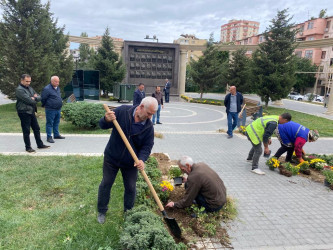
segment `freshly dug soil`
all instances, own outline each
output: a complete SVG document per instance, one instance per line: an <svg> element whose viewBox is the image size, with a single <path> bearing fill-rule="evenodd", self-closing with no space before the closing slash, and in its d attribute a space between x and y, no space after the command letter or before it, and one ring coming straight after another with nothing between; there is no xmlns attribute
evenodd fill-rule
<svg viewBox="0 0 333 250"><path fill-rule="evenodd" d="M191 246L191 249L197 249L195 245L192 245L200 238L208 237L207 236L208 231L204 227L204 223L196 218L192 218L190 209L184 209L166 208L165 210L170 218L175 218L182 231L182 239L175 239L177 243L182 242L186 244ZM159 164L159 168L162 172L162 174L166 176L171 165L177 165L177 161L168 159L170 158L162 153L155 153L151 155L157 159ZM217 226L216 234L211 238L217 239L224 247L228 248L232 248L230 242L226 229L221 226ZM180 185L182 186L177 186L176 185L169 198L169 201L177 201L183 198L185 193L184 185ZM164 206L167 204L163 204Z"/></svg>

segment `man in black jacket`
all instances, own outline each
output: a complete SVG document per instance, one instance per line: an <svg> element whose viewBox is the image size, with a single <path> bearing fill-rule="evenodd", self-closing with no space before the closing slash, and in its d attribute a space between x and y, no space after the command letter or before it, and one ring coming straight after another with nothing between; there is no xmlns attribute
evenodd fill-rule
<svg viewBox="0 0 333 250"><path fill-rule="evenodd" d="M138 170L144 170L144 163L148 158L154 143L154 130L153 125L150 119L157 109L158 105L156 99L152 97L147 97L142 100L139 106L122 105L113 111L107 112L104 117L100 119L99 124L102 129L106 129L113 128L109 141L104 151L103 178L100 184L98 194L98 222L102 224L105 222L105 216L108 209L108 205L110 198L111 189L119 169L121 171L125 188L124 199L124 211L131 209L134 205L136 193L136 183ZM112 121L116 119L119 124L137 156L139 160L138 164L135 163L132 157L117 130L115 129Z"/></svg>
<svg viewBox="0 0 333 250"><path fill-rule="evenodd" d="M143 83L140 83L137 90L134 92L133 97L133 106L136 106L140 104L143 98L145 98L144 85Z"/></svg>
<svg viewBox="0 0 333 250"><path fill-rule="evenodd" d="M227 133L228 135L228 139L229 139L233 137L233 131L236 126L237 126L238 118L238 114L241 110L241 106L243 103L243 98L242 94L236 91L236 87L235 86L231 86L229 90L230 92L231 93L227 94L224 100L224 104L226 108L227 117L228 123L228 129Z"/></svg>
<svg viewBox="0 0 333 250"><path fill-rule="evenodd" d="M61 114L62 100L59 85L60 80L58 76L52 76L51 81L43 90L41 96L42 107L45 107L46 121L46 125L47 141L50 143L54 143L52 136L52 129L53 131L54 139L65 139L65 137L61 136L59 132L59 126Z"/></svg>
<svg viewBox="0 0 333 250"><path fill-rule="evenodd" d="M37 112L37 105L36 107L37 102L41 100L41 99L30 85L31 83L31 76L27 74L23 74L21 77L21 82L16 89L16 100L17 98L16 106L17 112L19 117L21 121L21 125L23 133L23 138L25 143L26 151L30 153L34 153L36 151L31 147L30 136L30 127L32 128L35 138L38 149L42 149L49 148L49 146L43 144L40 134L40 128L36 117L34 112Z"/></svg>

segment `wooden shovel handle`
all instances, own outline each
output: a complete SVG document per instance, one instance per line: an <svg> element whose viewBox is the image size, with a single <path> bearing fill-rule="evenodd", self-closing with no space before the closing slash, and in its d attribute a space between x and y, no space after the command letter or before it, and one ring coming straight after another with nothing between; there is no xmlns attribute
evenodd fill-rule
<svg viewBox="0 0 333 250"><path fill-rule="evenodd" d="M140 162L139 161L133 149L124 133L116 119L111 121L113 122L113 123L124 142L131 155L135 162L136 163ZM144 170L140 170L140 171L150 190L161 212L165 211L164 210L164 208L157 194L148 177ZM108 112L110 111L109 107L105 104L103 104L105 110Z"/></svg>
<svg viewBox="0 0 333 250"><path fill-rule="evenodd" d="M242 116L243 111L246 106L246 104L244 104L239 114L238 113L238 118L240 118L241 114Z"/></svg>

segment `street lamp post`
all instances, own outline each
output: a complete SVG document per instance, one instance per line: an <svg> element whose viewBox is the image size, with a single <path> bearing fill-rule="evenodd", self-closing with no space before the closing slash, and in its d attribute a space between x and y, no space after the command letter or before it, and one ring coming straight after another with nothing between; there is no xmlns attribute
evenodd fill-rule
<svg viewBox="0 0 333 250"><path fill-rule="evenodd" d="M156 40L158 44L158 37L157 39L156 35L153 35L152 39L151 37L148 36L150 35L146 35L146 37L144 39Z"/></svg>

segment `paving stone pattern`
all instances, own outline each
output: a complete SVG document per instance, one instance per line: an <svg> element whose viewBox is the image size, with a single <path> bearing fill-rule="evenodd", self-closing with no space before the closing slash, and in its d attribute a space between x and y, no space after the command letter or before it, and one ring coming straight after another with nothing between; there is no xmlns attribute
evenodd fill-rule
<svg viewBox="0 0 333 250"><path fill-rule="evenodd" d="M155 130L164 134L163 140L156 138L153 152L163 152L168 153L171 159L177 159L183 155L190 155L196 162L203 161L212 167L221 177L225 183L228 194L236 200L239 216L229 226L228 232L231 238L232 246L236 249L333 249L333 191L331 191L322 184L313 182L298 176L294 176L289 178L279 175L277 171L270 171L265 165L265 158L260 158L260 167L267 175L260 176L250 172L252 164L245 160L250 149L250 143L243 135L235 135L233 139L227 139L226 134L215 132L222 128L226 130L227 126L226 115L223 107L177 102L170 102L161 113L161 119L162 125L155 125ZM99 155L103 152L108 140L109 135L66 135L66 139L57 141L53 144L49 150L37 150L36 155L74 154ZM0 151L9 154L25 154L22 134L0 134ZM305 151L315 153L332 153L333 140L320 138L316 143L306 144ZM206 239L198 242L202 249L224 249L213 240ZM273 154L279 146L278 141L274 139L272 147Z"/></svg>

